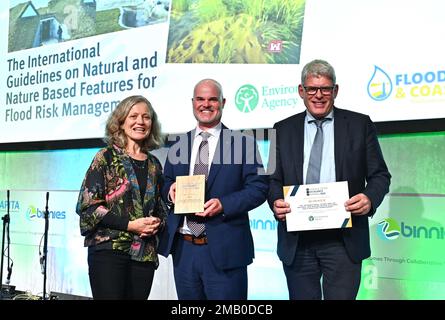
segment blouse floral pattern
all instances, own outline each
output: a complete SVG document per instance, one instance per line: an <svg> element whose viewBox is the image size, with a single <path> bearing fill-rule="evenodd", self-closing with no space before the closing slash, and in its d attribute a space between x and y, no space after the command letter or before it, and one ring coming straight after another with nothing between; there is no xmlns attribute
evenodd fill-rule
<svg viewBox="0 0 445 320"><path fill-rule="evenodd" d="M161 221L160 229L164 227L167 214L167 209L161 198L160 193L162 185L162 168L158 159L149 153L147 162L148 170L147 185L145 195L142 201L137 178L129 157L123 150L116 146L109 146L100 150L95 156L86 174L80 190L76 211L80 217L80 232L85 237L84 246L94 246L123 251L130 254L134 260L154 262L158 267L158 257L156 251L159 241L157 235L142 239L126 230L127 222L136 219L149 216L159 217ZM106 215L113 215L112 220L123 226L121 231L100 223ZM141 249L138 255L131 254L130 247Z"/></svg>

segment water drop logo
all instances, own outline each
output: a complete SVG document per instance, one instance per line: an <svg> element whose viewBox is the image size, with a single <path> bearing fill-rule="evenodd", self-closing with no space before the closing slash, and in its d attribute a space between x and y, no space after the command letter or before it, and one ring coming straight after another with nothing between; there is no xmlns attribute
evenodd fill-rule
<svg viewBox="0 0 445 320"><path fill-rule="evenodd" d="M386 218L377 224L377 233L380 238L386 241L393 240L397 239L400 235L401 233L401 229L397 221L391 218Z"/></svg>
<svg viewBox="0 0 445 320"><path fill-rule="evenodd" d="M28 220L32 220L38 217L37 214L38 213L37 208L32 205L30 205L27 210L26 213L26 219Z"/></svg>
<svg viewBox="0 0 445 320"><path fill-rule="evenodd" d="M243 112L244 113L248 113L252 111L257 107L259 100L259 95L257 89L253 86L249 84L246 84L239 88L235 96L235 103L239 111Z"/></svg>
<svg viewBox="0 0 445 320"><path fill-rule="evenodd" d="M393 89L393 85L391 79L385 71L377 66L375 66L374 72L368 84L368 95L374 100L378 101L382 101L386 99L390 96Z"/></svg>

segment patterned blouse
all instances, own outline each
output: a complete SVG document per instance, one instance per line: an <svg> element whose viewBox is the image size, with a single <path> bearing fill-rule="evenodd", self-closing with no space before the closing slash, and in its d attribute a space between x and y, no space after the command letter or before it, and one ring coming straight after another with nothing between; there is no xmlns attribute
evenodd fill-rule
<svg viewBox="0 0 445 320"><path fill-rule="evenodd" d="M143 202L142 201L137 178L129 157L123 150L116 146L109 146L98 151L87 172L80 191L76 211L80 217L80 230L85 239L84 246L108 249L121 250L131 255L133 260L154 262L158 267L158 257L156 251L159 242L158 235L141 239L136 235L127 231L128 222L139 218L151 216L159 217L161 221L160 230L164 227L167 214L166 206L161 199L160 192L163 182L161 164L155 156L148 154L147 164L148 168L147 186Z"/></svg>

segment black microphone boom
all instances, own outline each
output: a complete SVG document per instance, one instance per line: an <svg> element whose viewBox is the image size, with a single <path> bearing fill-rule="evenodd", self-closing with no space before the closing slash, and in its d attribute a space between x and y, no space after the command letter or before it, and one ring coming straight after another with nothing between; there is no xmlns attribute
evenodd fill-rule
<svg viewBox="0 0 445 320"><path fill-rule="evenodd" d="M7 190L7 213L2 217L3 223L2 241L1 246L0 278L0 300L4 299L3 298L3 271L5 244L5 237L6 231L8 234L8 267L7 265L8 273L8 277L7 281L9 285L10 277L10 276L12 272L12 264L10 268L9 263L9 245L10 239L9 234L10 212L10 190Z"/></svg>
<svg viewBox="0 0 445 320"><path fill-rule="evenodd" d="M11 260L10 257L10 242L11 244L10 237L10 229L9 231L10 225L10 218L9 214L10 210L10 199L9 190L7 190L7 202L8 200L7 207L8 216L9 218L7 228L7 258L8 256L7 268L8 272L6 280L6 284L9 285L11 277L13 264L12 262L10 266L9 264Z"/></svg>
<svg viewBox="0 0 445 320"><path fill-rule="evenodd" d="M44 235L43 256L44 257L40 257L40 262L42 267L42 259L43 261L43 266L42 271L44 279L43 280L43 300L46 300L46 290L47 268L47 251L48 239L49 217L48 205L49 199L49 192L46 192L46 203L44 215L45 224Z"/></svg>

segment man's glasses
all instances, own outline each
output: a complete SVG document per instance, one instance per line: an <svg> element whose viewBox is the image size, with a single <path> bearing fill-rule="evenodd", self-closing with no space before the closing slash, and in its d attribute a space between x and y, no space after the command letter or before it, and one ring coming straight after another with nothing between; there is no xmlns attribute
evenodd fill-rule
<svg viewBox="0 0 445 320"><path fill-rule="evenodd" d="M303 87L308 95L314 95L320 90L322 94L323 95L327 96L332 94L335 87L336 86L323 87L305 86L303 86Z"/></svg>

